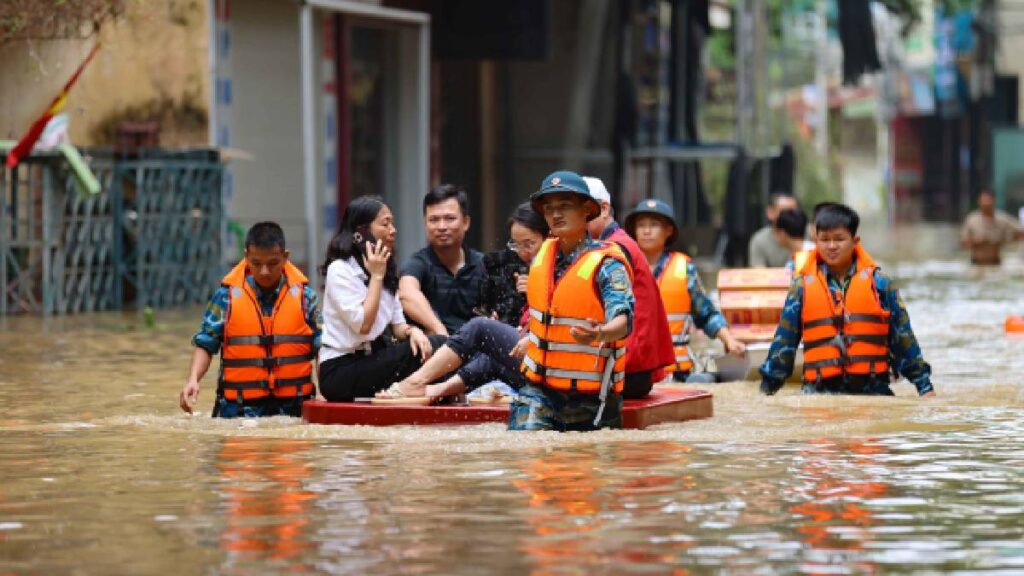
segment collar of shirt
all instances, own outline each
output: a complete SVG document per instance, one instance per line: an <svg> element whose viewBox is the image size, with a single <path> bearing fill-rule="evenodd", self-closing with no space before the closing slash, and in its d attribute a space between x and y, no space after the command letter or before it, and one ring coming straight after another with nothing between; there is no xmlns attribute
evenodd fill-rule
<svg viewBox="0 0 1024 576"><path fill-rule="evenodd" d="M660 276L671 255L670 251L666 249L661 254L652 270L652 274L656 280Z"/></svg>
<svg viewBox="0 0 1024 576"><path fill-rule="evenodd" d="M600 235L600 240L607 240L614 232L620 228L616 221L612 220L606 228L602 232Z"/></svg>
<svg viewBox="0 0 1024 576"><path fill-rule="evenodd" d="M568 254L564 254L560 249L556 248L556 269L560 269L572 265L585 252L592 249L601 247L603 243L601 241L590 238L585 238L577 247Z"/></svg>
<svg viewBox="0 0 1024 576"><path fill-rule="evenodd" d="M850 281L856 272L857 268L856 257L855 255L849 268L841 278L832 273L826 263L822 262L819 265L825 276L827 284L837 295L844 294L849 285Z"/></svg>
<svg viewBox="0 0 1024 576"><path fill-rule="evenodd" d="M278 297L281 287L285 284L286 280L285 276L282 274L278 284L272 291L267 291L259 286L252 275L247 275L246 280L256 293L262 307L273 307Z"/></svg>
<svg viewBox="0 0 1024 576"><path fill-rule="evenodd" d="M483 263L483 254L475 251L463 245L462 247L464 260L463 266L456 272L456 276L470 271L474 267ZM428 258L431 264L447 271L448 269L441 261L431 246L427 246L426 250Z"/></svg>

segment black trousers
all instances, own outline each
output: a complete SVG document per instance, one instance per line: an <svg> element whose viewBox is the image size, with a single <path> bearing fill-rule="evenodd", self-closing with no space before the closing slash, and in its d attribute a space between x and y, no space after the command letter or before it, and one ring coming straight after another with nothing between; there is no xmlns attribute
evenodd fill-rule
<svg viewBox="0 0 1024 576"><path fill-rule="evenodd" d="M320 392L330 402L350 402L359 397L372 397L375 393L408 376L421 366L420 358L413 354L408 341L386 346L375 345L370 353L361 353L349 354L329 360L320 364L319 371ZM445 343L447 337L435 335L427 337L435 351Z"/></svg>
<svg viewBox="0 0 1024 576"><path fill-rule="evenodd" d="M838 377L812 382L803 382L802 392L806 394L835 394L895 396L890 387L890 378L886 375L873 377L857 376Z"/></svg>
<svg viewBox="0 0 1024 576"><path fill-rule="evenodd" d="M626 374L622 393L623 399L641 399L649 395L653 387L652 376L653 370L648 371L629 373Z"/></svg>

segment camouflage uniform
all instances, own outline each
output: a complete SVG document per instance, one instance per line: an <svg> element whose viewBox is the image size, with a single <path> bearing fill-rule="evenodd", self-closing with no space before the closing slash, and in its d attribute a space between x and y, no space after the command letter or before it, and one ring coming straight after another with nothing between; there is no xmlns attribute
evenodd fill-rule
<svg viewBox="0 0 1024 576"><path fill-rule="evenodd" d="M874 281L882 308L891 313L888 343L891 366L894 372L902 375L915 385L919 394L923 395L933 390L930 379L931 368L925 361L911 326L909 316L898 291L887 276L876 268L874 272ZM779 323L767 358L759 369L762 376L761 391L766 394L774 394L792 373L795 355L802 336L802 311L804 284L804 276L796 276L790 288ZM818 388L812 383L804 383L804 393L839 393L891 395L888 374L871 382L830 381ZM830 292L844 294L856 270L855 261L843 278L836 278L823 263L818 264L824 272Z"/></svg>
<svg viewBox="0 0 1024 576"><path fill-rule="evenodd" d="M597 394L564 393L531 383L521 388L511 407L509 430L539 430L584 431L602 428L621 428L621 394L609 393L600 425L594 426L593 421L601 404ZM631 331L634 305L632 286L625 265L616 260L604 259L598 271L596 282L604 305L606 322L621 314L626 314L628 327ZM557 253L554 273L556 282L584 252L603 246L604 242L588 239L569 255Z"/></svg>

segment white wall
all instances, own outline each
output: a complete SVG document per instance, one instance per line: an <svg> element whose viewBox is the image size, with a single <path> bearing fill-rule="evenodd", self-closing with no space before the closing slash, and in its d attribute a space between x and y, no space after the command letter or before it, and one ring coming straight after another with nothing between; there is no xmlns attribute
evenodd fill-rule
<svg viewBox="0 0 1024 576"><path fill-rule="evenodd" d="M233 197L228 210L229 216L247 227L260 220L276 220L284 229L294 261L303 263L306 259L302 161L299 22L297 3L274 0L247 0L231 3L232 56L232 138L229 146L251 155L253 159L233 161Z"/></svg>
<svg viewBox="0 0 1024 576"><path fill-rule="evenodd" d="M298 3L279 0L249 0L231 3L230 25L232 46L230 59L232 94L230 109L230 146L253 158L232 162L233 192L228 215L246 228L257 221L271 219L283 225L294 262L305 264L307 257L303 170L301 78L301 54ZM399 26L396 66L399 86L393 134L381 135L394 145L387 155L397 194L387 194L400 199L393 208L401 220L400 249L404 256L423 245L421 201L428 187L428 125L429 45L425 35L430 28L406 22ZM323 256L330 234L324 228L324 208L331 203L325 184L325 102L330 103L323 93L323 22L330 12L316 8L313 25L313 49L315 148L312 153L316 163L314 189L317 201L316 218L319 257ZM392 11L375 22L383 22L401 11Z"/></svg>

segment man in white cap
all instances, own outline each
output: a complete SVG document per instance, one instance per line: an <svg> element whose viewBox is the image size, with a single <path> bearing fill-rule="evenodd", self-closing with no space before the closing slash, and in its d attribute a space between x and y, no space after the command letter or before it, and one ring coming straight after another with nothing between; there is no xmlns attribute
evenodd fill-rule
<svg viewBox="0 0 1024 576"><path fill-rule="evenodd" d="M623 399L643 398L648 395L654 383L661 381L664 377L664 367L674 364L675 358L667 317L659 291L646 258L637 244L616 222L609 192L601 180L594 177L584 177L592 197L600 206L600 215L587 224L591 237L617 243L633 268L634 276L633 289L636 301L634 312L635 320L627 345L626 379L623 390Z"/></svg>

